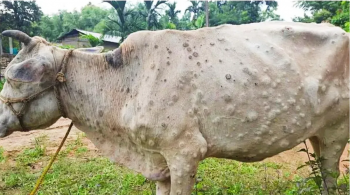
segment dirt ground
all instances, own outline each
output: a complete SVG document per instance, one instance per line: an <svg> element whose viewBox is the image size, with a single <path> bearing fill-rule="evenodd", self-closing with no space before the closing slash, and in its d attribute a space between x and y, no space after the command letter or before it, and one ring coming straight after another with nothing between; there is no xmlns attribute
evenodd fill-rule
<svg viewBox="0 0 350 195"><path fill-rule="evenodd" d="M8 153L16 152L20 152L23 148L31 146L35 142L35 138L46 134L47 142L51 144L46 148L49 150L55 151L65 134L68 127L71 121L69 119L61 118L54 124L50 128L43 129L27 132L15 132L9 136L5 138L0 138L0 146ZM283 164L289 168L291 172L296 171L297 167L309 160L307 156L304 152L296 152L301 149L304 148L304 144L300 144L294 148L267 159L264 160L267 162L271 162ZM82 133L81 131L74 127L73 127L67 140L76 140L78 136ZM90 150L98 151L91 141L84 137L82 141L87 147ZM349 159L349 145L347 145L341 157L341 161ZM340 163L340 170L344 173L349 165L349 161L345 161ZM311 144L307 141L308 147L312 153L312 150Z"/></svg>

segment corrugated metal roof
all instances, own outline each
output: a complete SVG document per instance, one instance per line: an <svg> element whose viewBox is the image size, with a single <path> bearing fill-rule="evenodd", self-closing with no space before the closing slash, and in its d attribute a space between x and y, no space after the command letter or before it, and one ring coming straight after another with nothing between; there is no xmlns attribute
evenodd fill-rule
<svg viewBox="0 0 350 195"><path fill-rule="evenodd" d="M103 34L92 32L91 32L79 29L74 29L69 32L65 34L58 38L58 39L62 39L65 36L72 33L73 30L74 32L74 30L79 32L83 34L91 35L95 37L100 39L102 35ZM101 39L104 41L108 42L119 43L121 39L121 37L109 35L103 35L105 36Z"/></svg>

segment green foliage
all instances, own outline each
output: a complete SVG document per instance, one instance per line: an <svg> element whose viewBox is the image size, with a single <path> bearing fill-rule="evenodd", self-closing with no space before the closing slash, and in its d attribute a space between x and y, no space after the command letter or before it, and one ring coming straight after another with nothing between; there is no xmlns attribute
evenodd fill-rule
<svg viewBox="0 0 350 195"><path fill-rule="evenodd" d="M56 45L56 46L61 48L64 49L75 49L75 47L71 45Z"/></svg>
<svg viewBox="0 0 350 195"><path fill-rule="evenodd" d="M48 16L44 16L42 20L40 25L41 29L41 36L50 41L56 41L58 37L69 31L74 28L78 28L78 24L79 14L77 11L72 12L68 12L64 10L62 12L62 10L58 12L60 13L54 15L50 17Z"/></svg>
<svg viewBox="0 0 350 195"><path fill-rule="evenodd" d="M127 36L133 32L140 30L146 29L146 25L144 17L137 11L141 8L142 4L135 5L137 6L135 7L126 7L126 2L124 1L104 1L112 5L113 9L110 11L105 24L105 28L103 31L104 34L114 35L115 36L119 36L122 38L121 41L124 41Z"/></svg>
<svg viewBox="0 0 350 195"><path fill-rule="evenodd" d="M88 31L93 31L97 25L101 22L106 22L103 20L105 20L108 14L108 11L99 7L95 6L90 3L89 4L82 8L78 22L78 28Z"/></svg>
<svg viewBox="0 0 350 195"><path fill-rule="evenodd" d="M165 10L165 15L169 17L170 22L169 23L174 25L171 25L172 28L177 26L179 22L179 19L177 15L182 12L180 10L176 10L176 7L177 3L175 1L174 3L170 4L172 3L167 3L165 4L169 7L167 8L169 9Z"/></svg>
<svg viewBox="0 0 350 195"><path fill-rule="evenodd" d="M108 14L107 10L100 8L89 3L89 4L83 7L80 12L76 11L70 12L64 10L60 10L59 13L52 16L43 16L39 24L40 30L40 35L46 39L50 41L56 41L58 37L66 33L75 28L76 28L88 31L92 31L100 33L104 32L103 31L104 25Z"/></svg>
<svg viewBox="0 0 350 195"><path fill-rule="evenodd" d="M107 28L106 21L106 19L101 20L98 24L96 24L93 30L93 32L100 33L102 34L103 33L105 28Z"/></svg>
<svg viewBox="0 0 350 195"><path fill-rule="evenodd" d="M147 30L155 30L160 28L160 26L158 20L160 15L158 11L160 5L161 5L167 2L166 1L150 0L144 0L144 3L145 9L139 11L140 14L144 16L146 16L147 26Z"/></svg>
<svg viewBox="0 0 350 195"><path fill-rule="evenodd" d="M177 27L177 29L182 30L188 30L193 29L193 25L191 21L191 13L189 12L185 12L183 16L179 21L179 23Z"/></svg>
<svg viewBox="0 0 350 195"><path fill-rule="evenodd" d="M38 33L38 29L37 25L31 25L34 23L39 21L42 15L42 11L35 1L0 1L0 29L1 32L8 29L15 29L20 30L30 35L35 35Z"/></svg>
<svg viewBox="0 0 350 195"><path fill-rule="evenodd" d="M57 14L52 16L44 16L39 24L35 24L40 27L42 36L50 41L54 41L60 36L74 28L117 36L120 36L122 42L131 33L142 30L174 29L185 30L190 30L204 27L203 22L205 18L204 5L202 1L191 1L191 5L185 11L184 15L180 19L177 15L181 12L176 8L176 2L171 3L165 1L153 0L151 1L145 1L135 4L128 3L127 1L102 1L111 5L111 9L107 10L88 4L79 12L77 11L69 12L62 10ZM274 13L278 2L272 1L266 1L266 9L262 9L262 1L246 2L224 1L218 2L210 2L210 26L215 26L226 23L233 24L240 24L270 20L278 20L279 16Z"/></svg>
<svg viewBox="0 0 350 195"><path fill-rule="evenodd" d="M346 22L344 26L346 27L343 29L347 31L345 32L349 32L350 27L349 22Z"/></svg>
<svg viewBox="0 0 350 195"><path fill-rule="evenodd" d="M5 162L6 159L4 155L4 150L1 146L0 149L0 163L1 165L4 161Z"/></svg>
<svg viewBox="0 0 350 195"><path fill-rule="evenodd" d="M162 15L159 20L159 22L162 30L163 29L171 29L188 30L193 29L193 24L192 24L190 19L191 17L191 12L187 11L182 17L183 18L179 18L178 15L178 14L182 12L176 9L176 8L176 2L172 3L167 3L166 2L167 8L165 11L165 15Z"/></svg>
<svg viewBox="0 0 350 195"><path fill-rule="evenodd" d="M1 79L0 82L0 92L2 90L4 85L6 81L5 79Z"/></svg>
<svg viewBox="0 0 350 195"><path fill-rule="evenodd" d="M185 11L185 13L189 12L193 14L193 21L197 20L197 19L204 11L205 10L203 6L203 3L199 1L190 1L192 5L189 6Z"/></svg>
<svg viewBox="0 0 350 195"><path fill-rule="evenodd" d="M194 26L197 28L202 28L204 26L205 22L205 15L203 14L199 16L194 22Z"/></svg>
<svg viewBox="0 0 350 195"><path fill-rule="evenodd" d="M314 22L319 23L323 22L327 22L333 24L342 28L348 32L349 32L349 1L298 1L295 5L295 6L311 12L311 16L304 15L304 17L298 17L293 19L293 21L302 22L307 22L305 23Z"/></svg>
<svg viewBox="0 0 350 195"><path fill-rule="evenodd" d="M268 20L280 20L279 15L274 14L274 10L275 11L278 5L276 1L267 1L266 4L267 5L265 10L262 10L263 1L221 1L213 4L212 1L209 5L210 9L210 15L209 13L210 18L209 20L210 26L215 26L223 24L245 24L249 23L260 22Z"/></svg>
<svg viewBox="0 0 350 195"><path fill-rule="evenodd" d="M349 18L350 14L349 9L349 1L342 1L341 3L341 7L337 10L335 15L331 18L331 23L337 26L339 26L345 30L345 31L349 32Z"/></svg>
<svg viewBox="0 0 350 195"><path fill-rule="evenodd" d="M38 6L35 1L0 1L0 32L5 30L12 29L20 30L30 35L37 35L39 31L39 27L37 23L40 19L42 15L42 12ZM9 43L8 38L2 38L2 46L4 52L9 53ZM19 50L20 46L19 42L13 39L13 48L17 48Z"/></svg>
<svg viewBox="0 0 350 195"><path fill-rule="evenodd" d="M315 153L310 153L307 146L305 140L304 142L305 148L302 149L297 152L304 152L308 156L309 160L302 165L297 168L297 170L302 168L304 167L308 167L308 165L311 169L312 170L308 178L307 178L303 180L298 184L303 185L304 185L308 183L310 180L315 182L314 183L316 184L317 188L306 188L310 191L311 190L315 190L315 192L318 192L322 194L322 177L320 169L321 165L321 161L316 157ZM314 160L311 159L312 156Z"/></svg>
<svg viewBox="0 0 350 195"><path fill-rule="evenodd" d="M100 39L95 37L95 36L88 34L86 35L80 35L80 38L87 39L92 47L98 46L99 45L103 43L104 42Z"/></svg>
<svg viewBox="0 0 350 195"><path fill-rule="evenodd" d="M216 2L209 2L209 26L217 26L223 24L244 24L248 23L259 22L269 20L280 20L280 16L274 13L276 10L278 5L276 1L266 1L266 8L262 10L263 1L218 1ZM191 5L186 9L185 14L190 12L193 16L191 20L191 26L187 28L181 25L182 29L195 29L205 26L200 24L202 24L202 19L205 23L205 12L204 3L199 1L191 1ZM184 20L180 20L180 24L181 22Z"/></svg>
<svg viewBox="0 0 350 195"><path fill-rule="evenodd" d="M297 152L305 152L308 157L308 161L306 162L302 165L297 168L297 170L298 170L304 167L309 167L311 171L308 177L299 180L298 185L303 187L297 192L300 193L315 193L323 194L322 189L326 189L328 195L329 194L335 194L333 193L341 194L345 194L345 192L348 192L349 186L349 175L345 175L340 179L339 179L337 184L336 185L335 189L329 189L329 187L325 185L325 178L326 176L330 176L336 179L338 178L338 174L336 173L332 173L323 169L322 169L321 165L324 160L324 158L323 157L319 157L314 153L309 152L308 146L307 145L305 141L304 142L305 148L302 149Z"/></svg>
<svg viewBox="0 0 350 195"><path fill-rule="evenodd" d="M170 22L166 25L166 29L176 29L176 25L174 23Z"/></svg>

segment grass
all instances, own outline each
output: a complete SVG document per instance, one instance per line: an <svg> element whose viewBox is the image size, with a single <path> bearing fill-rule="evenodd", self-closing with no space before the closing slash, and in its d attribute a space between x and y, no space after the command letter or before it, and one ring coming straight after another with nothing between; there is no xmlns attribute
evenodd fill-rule
<svg viewBox="0 0 350 195"><path fill-rule="evenodd" d="M1 78L0 81L0 92L3 88L4 84L6 81L5 79Z"/></svg>
<svg viewBox="0 0 350 195"><path fill-rule="evenodd" d="M68 142L51 169L48 173L38 193L42 195L53 194L77 194L81 195L90 194L102 194L135 195L133 194L151 195L155 194L155 183L144 178L143 176L125 168L116 165L94 151L90 151L82 142L83 136L80 136L75 140ZM205 195L209 194L220 195L242 194L243 195L265 195L276 194L295 195L299 194L312 195L319 194L318 187L312 179L304 178L298 175L306 175L307 167L298 170L296 175L291 173L283 164L279 164L267 162L249 163L243 163L231 160L210 158L201 162L196 177L196 184L193 189L193 195ZM19 153L9 155L0 147L0 194L27 194L31 191L42 171L48 162L52 153L46 149L48 145L47 140L45 136L36 138L34 145L25 149ZM339 179L339 186L344 187L344 192L349 189L349 176L344 176Z"/></svg>

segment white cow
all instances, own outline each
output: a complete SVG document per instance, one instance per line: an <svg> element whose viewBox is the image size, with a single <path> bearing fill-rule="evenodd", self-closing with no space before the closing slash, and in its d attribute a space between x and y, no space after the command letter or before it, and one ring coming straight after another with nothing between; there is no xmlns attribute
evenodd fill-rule
<svg viewBox="0 0 350 195"><path fill-rule="evenodd" d="M349 138L349 37L342 29L328 25L279 22L267 22L243 25L226 25L190 31L164 30L158 31L142 31L131 34L118 49L108 53L92 54L74 50L65 50L53 46L40 37L32 38L20 31L8 30L1 34L21 40L26 45L6 69L6 82L1 92L0 117L0 132L3 137L15 131L48 127L64 114L71 119L77 128L83 131L104 154L114 161L142 174L149 179L157 181L157 194L180 194L189 195L193 186L198 163L208 157L228 158L248 162L259 161L294 147L309 138L317 154L325 159L322 163L326 186L330 189L335 185L336 179L330 176L329 172L339 173L338 166L340 156Z"/></svg>

